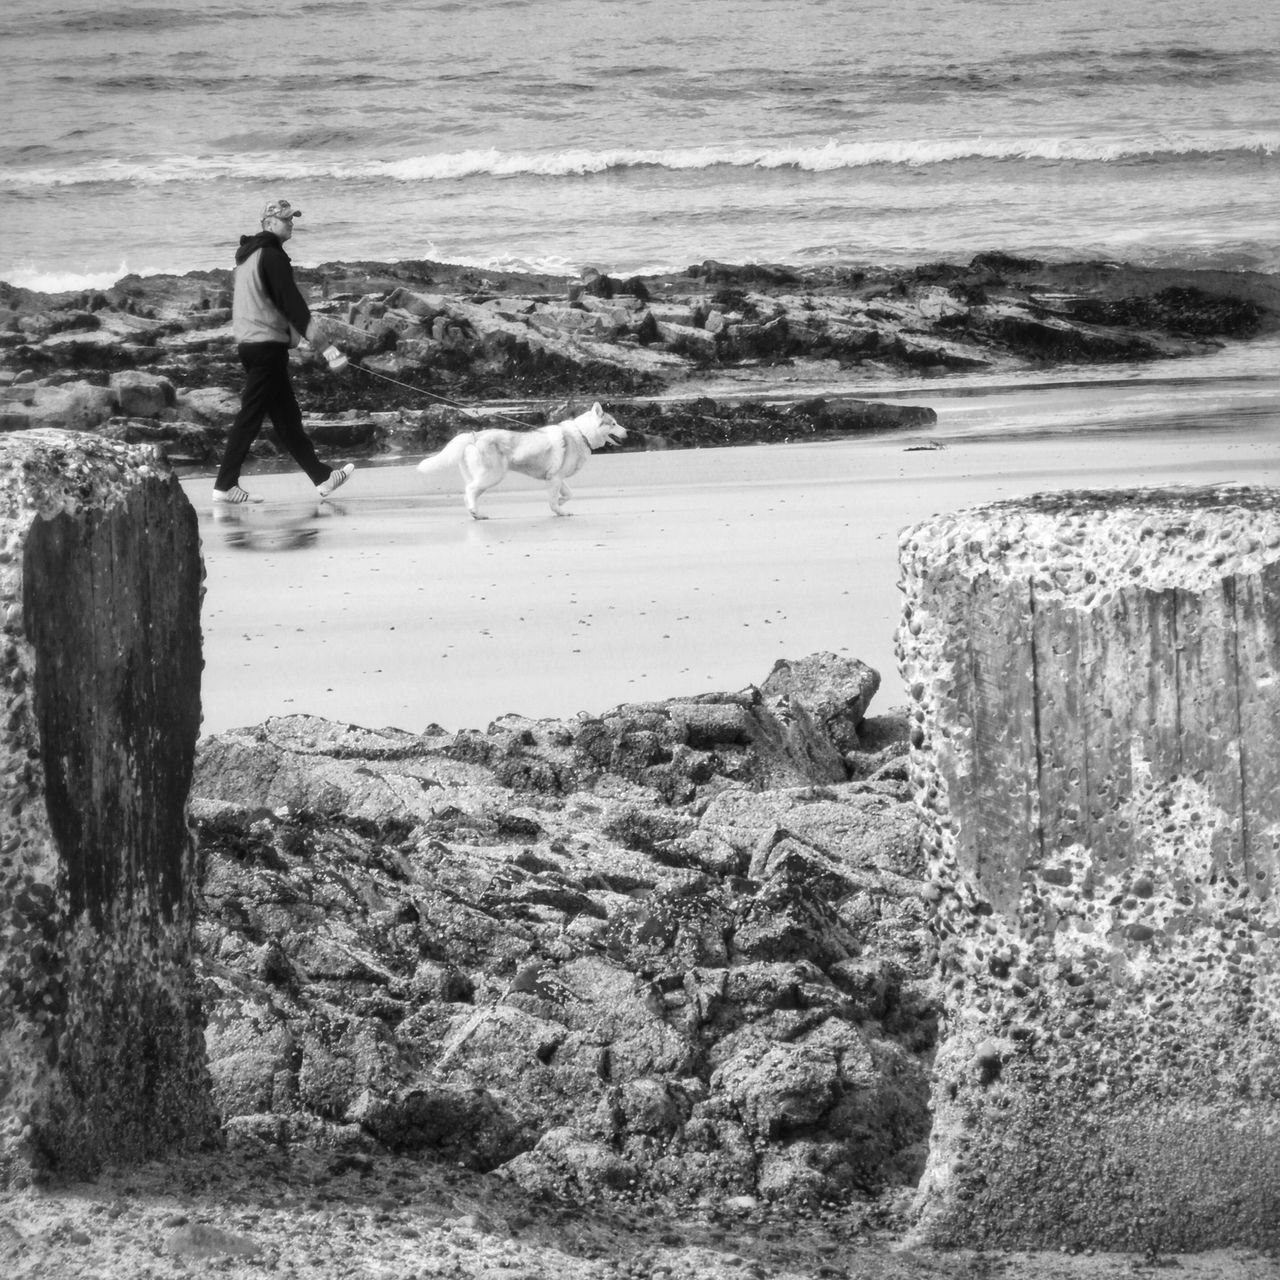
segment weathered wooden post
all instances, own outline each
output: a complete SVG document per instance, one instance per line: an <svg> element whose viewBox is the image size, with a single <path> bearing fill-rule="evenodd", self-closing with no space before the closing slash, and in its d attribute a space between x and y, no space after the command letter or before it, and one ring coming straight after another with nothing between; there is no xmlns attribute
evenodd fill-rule
<svg viewBox="0 0 1280 1280"><path fill-rule="evenodd" d="M1051 1245L1194 1250L1230 1244L1280 1245L1280 779L1280 491L1226 487L1041 495L940 517L904 532L899 545L906 601L898 645L901 668L913 700L912 765L917 798L932 823L931 886L949 1016L935 1076L932 1147L917 1201L919 1239L939 1243Z"/></svg>
<svg viewBox="0 0 1280 1280"><path fill-rule="evenodd" d="M47 1170L84 1174L106 1161L126 1161L206 1140L214 1128L204 1055L202 1021L190 959L194 870L187 801L200 714L202 568L195 515L171 472L150 451L71 432L40 430L0 437L0 955L0 1185L22 1183Z"/></svg>

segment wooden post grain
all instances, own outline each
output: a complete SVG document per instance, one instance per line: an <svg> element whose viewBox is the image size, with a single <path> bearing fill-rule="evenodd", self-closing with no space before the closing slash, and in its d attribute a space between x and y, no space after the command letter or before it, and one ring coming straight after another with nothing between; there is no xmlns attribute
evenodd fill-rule
<svg viewBox="0 0 1280 1280"><path fill-rule="evenodd" d="M18 1185L49 1172L86 1175L108 1161L125 1162L205 1142L216 1127L207 1080L202 1020L191 959L195 869L187 806L199 720L201 559L195 515L171 471L149 450L71 432L41 429L0 438L0 947L0 1185Z"/></svg>
<svg viewBox="0 0 1280 1280"><path fill-rule="evenodd" d="M935 1243L1091 1246L1163 1251L1280 1244L1280 912L1274 890L1280 861L1280 492L1239 487L1042 495L940 517L902 533L900 555L906 600L898 647L901 670L913 698L912 771L918 801L930 822L930 887L948 1027L937 1063L930 1159L917 1199L917 1238Z"/></svg>

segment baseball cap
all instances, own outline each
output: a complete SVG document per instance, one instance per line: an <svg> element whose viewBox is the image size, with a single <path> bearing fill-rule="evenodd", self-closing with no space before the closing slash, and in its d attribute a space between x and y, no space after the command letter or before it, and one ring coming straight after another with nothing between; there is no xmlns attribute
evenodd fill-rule
<svg viewBox="0 0 1280 1280"><path fill-rule="evenodd" d="M267 204L262 211L261 220L265 221L270 218L279 218L283 220L289 220L301 216L302 211L294 208L287 199L278 199Z"/></svg>

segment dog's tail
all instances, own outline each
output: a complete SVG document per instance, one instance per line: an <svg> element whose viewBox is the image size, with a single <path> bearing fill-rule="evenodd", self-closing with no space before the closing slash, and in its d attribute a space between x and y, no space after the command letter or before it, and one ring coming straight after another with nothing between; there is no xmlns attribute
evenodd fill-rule
<svg viewBox="0 0 1280 1280"><path fill-rule="evenodd" d="M424 473L431 473L460 463L466 448L475 440L475 432L464 432L454 437L438 452L423 459L417 466L417 470Z"/></svg>

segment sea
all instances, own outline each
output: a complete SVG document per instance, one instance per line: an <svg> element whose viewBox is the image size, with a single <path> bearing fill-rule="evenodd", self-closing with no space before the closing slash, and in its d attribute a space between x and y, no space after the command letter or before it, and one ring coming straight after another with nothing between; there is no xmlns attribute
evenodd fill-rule
<svg viewBox="0 0 1280 1280"><path fill-rule="evenodd" d="M263 203L284 196L304 211L290 249L296 263L430 259L490 268L653 274L706 261L892 266L963 260L991 249L1052 260L1104 258L1152 265L1280 270L1280 6L1247 0L772 0L196 0L4 0L0 20L0 280L45 291L106 286L122 276L229 267L240 234L255 230Z"/></svg>

